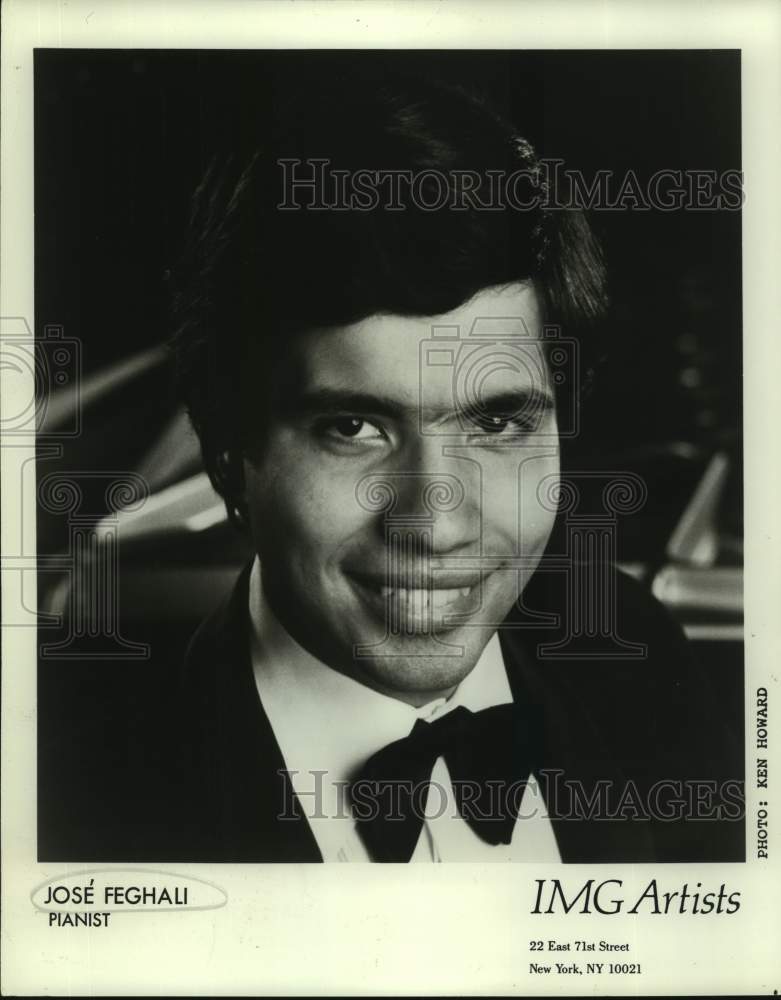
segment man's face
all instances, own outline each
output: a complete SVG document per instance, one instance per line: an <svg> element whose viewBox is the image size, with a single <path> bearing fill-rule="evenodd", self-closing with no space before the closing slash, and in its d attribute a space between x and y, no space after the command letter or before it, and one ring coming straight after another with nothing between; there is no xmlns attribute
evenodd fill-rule
<svg viewBox="0 0 781 1000"><path fill-rule="evenodd" d="M293 638L326 664L378 690L417 705L452 689L472 670L488 640L513 605L537 565L548 540L555 515L550 499L559 471L556 415L540 338L539 300L530 284L485 289L466 304L441 317L373 316L349 326L318 329L296 338L275 382L280 388L257 444L245 457L247 502L267 600Z"/></svg>

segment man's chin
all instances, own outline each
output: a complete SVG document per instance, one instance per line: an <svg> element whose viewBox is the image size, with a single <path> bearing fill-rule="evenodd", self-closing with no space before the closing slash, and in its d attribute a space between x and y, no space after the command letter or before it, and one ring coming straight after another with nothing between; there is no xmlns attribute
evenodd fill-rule
<svg viewBox="0 0 781 1000"><path fill-rule="evenodd" d="M370 687L401 700L422 704L439 696L448 695L474 668L489 636L482 636L482 629L470 629L465 637L463 628L443 635L410 636L390 638L375 646L355 646L353 658L354 676Z"/></svg>

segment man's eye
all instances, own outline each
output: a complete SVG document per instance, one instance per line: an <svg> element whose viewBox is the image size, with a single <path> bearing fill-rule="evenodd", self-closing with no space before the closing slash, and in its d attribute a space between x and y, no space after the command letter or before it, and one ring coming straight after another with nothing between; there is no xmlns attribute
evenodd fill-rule
<svg viewBox="0 0 781 1000"><path fill-rule="evenodd" d="M530 433L533 429L531 423L518 418L495 414L472 415L472 420L478 432L491 436L504 436L509 437L518 436Z"/></svg>
<svg viewBox="0 0 781 1000"><path fill-rule="evenodd" d="M484 431L491 434L498 434L504 432L510 424L510 419L499 416L487 416L481 418L478 422L478 426Z"/></svg>
<svg viewBox="0 0 781 1000"><path fill-rule="evenodd" d="M344 416L331 420L324 428L325 432L333 438L363 442L383 440L384 436L382 432L377 426L362 418L354 416Z"/></svg>

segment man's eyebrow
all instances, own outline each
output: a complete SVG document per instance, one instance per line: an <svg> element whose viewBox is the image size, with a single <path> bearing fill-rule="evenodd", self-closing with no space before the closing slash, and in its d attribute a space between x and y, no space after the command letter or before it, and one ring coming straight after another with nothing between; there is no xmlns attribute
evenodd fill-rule
<svg viewBox="0 0 781 1000"><path fill-rule="evenodd" d="M481 394L475 401L465 400L460 403L460 411L469 413L485 411L510 417L527 411L540 412L549 412L555 408L555 399L551 392L545 389L534 386L529 386L513 390L505 390L494 393Z"/></svg>
<svg viewBox="0 0 781 1000"><path fill-rule="evenodd" d="M279 411L290 416L308 416L320 414L349 413L361 413L400 419L419 414L419 403L411 404L378 394L322 386L288 393L279 400L277 407ZM494 393L486 392L477 399L454 400L454 404L440 409L435 413L427 408L433 418L450 416L459 413L470 415L486 412L509 417L525 412L547 413L555 408L554 396L547 390L533 385L512 390L502 390Z"/></svg>
<svg viewBox="0 0 781 1000"><path fill-rule="evenodd" d="M390 417L400 417L411 410L409 406L384 396L368 393L329 387L316 387L286 394L278 403L278 409L283 413L302 416L327 413L369 413Z"/></svg>

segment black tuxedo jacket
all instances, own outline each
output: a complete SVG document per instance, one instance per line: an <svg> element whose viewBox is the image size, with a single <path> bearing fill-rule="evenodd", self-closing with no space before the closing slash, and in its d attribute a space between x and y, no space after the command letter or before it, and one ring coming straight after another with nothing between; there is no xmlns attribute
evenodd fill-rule
<svg viewBox="0 0 781 1000"><path fill-rule="evenodd" d="M532 707L539 731L539 756L535 771L545 798L562 859L566 862L739 861L745 857L742 793L743 749L727 718L740 719L742 712L721 711L711 691L706 670L693 661L682 631L642 586L620 573L617 578L615 631L623 641L647 646L644 658L607 657L604 637L570 643L568 659L547 655L542 648L568 637L561 575L538 572L523 594L523 610L515 609L499 632L513 698ZM249 653L248 566L228 600L201 626L192 640L178 684L176 762L163 812L168 845L157 843L151 856L199 862L315 862L323 859L292 791L282 754L256 692Z"/></svg>

